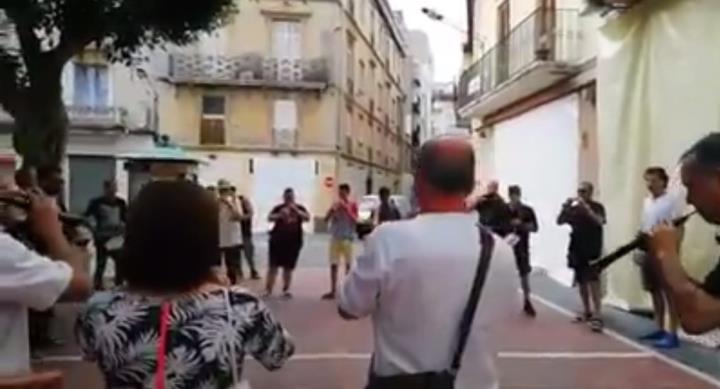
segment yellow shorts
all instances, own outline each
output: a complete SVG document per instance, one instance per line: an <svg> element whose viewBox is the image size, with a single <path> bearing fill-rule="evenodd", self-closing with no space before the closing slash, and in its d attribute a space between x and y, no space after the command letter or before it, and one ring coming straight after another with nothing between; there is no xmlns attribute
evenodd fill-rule
<svg viewBox="0 0 720 389"><path fill-rule="evenodd" d="M350 266L353 261L353 241L351 240L332 239L330 243L329 253L330 265L341 265L343 260L346 266Z"/></svg>

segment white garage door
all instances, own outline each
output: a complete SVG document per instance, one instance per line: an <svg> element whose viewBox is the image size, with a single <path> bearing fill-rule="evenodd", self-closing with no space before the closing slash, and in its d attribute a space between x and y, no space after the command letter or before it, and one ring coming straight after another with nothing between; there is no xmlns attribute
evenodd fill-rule
<svg viewBox="0 0 720 389"><path fill-rule="evenodd" d="M517 184L523 188L525 201L535 208L540 226L540 232L534 236L532 251L533 265L547 270L550 275L564 283L571 283L571 273L566 267L566 258L569 230L565 227L558 227L555 222L562 203L569 197L574 196L578 182L579 139L578 130L578 102L576 94L566 98L553 102L520 116L497 125L494 132L495 166L497 177L506 189L508 185Z"/></svg>
<svg viewBox="0 0 720 389"><path fill-rule="evenodd" d="M315 160L310 158L263 157L255 159L253 188L252 195L256 213L255 227L256 231L261 232L267 231L271 226L266 219L273 207L282 201L282 194L285 188L291 188L295 190L297 202L304 205L310 212L315 199ZM305 225L306 231L312 231L311 222Z"/></svg>

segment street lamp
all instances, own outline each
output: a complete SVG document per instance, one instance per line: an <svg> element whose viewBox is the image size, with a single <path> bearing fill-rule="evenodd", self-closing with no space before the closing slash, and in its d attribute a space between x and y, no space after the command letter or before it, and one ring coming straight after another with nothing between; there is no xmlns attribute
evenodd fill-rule
<svg viewBox="0 0 720 389"><path fill-rule="evenodd" d="M470 36L470 33L465 29L461 27L454 23L448 22L446 16L442 14L436 10L428 7L422 7L420 11L430 19L434 21L439 22L456 30L471 39L476 43L478 43L480 53L484 53L485 43L485 39L481 37L476 35Z"/></svg>

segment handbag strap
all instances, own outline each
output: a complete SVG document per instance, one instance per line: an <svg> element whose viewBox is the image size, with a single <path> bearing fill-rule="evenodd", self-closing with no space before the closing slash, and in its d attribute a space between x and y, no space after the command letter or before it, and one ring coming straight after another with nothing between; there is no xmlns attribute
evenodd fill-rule
<svg viewBox="0 0 720 389"><path fill-rule="evenodd" d="M460 332L457 347L452 362L450 372L455 376L460 368L463 355L469 337L480 298L487 275L495 244L494 237L483 226L478 226L480 237L481 249L480 256L469 299L464 311L460 325Z"/></svg>
<svg viewBox="0 0 720 389"><path fill-rule="evenodd" d="M168 326L170 311L170 302L166 301L162 303L160 313L159 336L157 344L157 365L155 379L155 389L165 389L165 378L166 356L166 349Z"/></svg>

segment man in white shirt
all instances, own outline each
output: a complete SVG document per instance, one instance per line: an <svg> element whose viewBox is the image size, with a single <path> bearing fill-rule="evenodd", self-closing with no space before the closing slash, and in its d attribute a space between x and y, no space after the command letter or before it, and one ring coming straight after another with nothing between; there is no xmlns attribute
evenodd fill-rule
<svg viewBox="0 0 720 389"><path fill-rule="evenodd" d="M640 250L637 262L641 267L643 287L652 296L654 315L659 329L640 338L644 340L653 341L655 347L663 349L670 349L679 347L679 341L677 333L678 327L678 318L676 310L663 288L660 270L645 250ZM644 177L649 194L644 203L641 224L641 231L649 235L655 227L681 216L683 209L679 197L668 192L669 176L662 167L651 167L645 170ZM665 322L667 311L668 323Z"/></svg>
<svg viewBox="0 0 720 389"><path fill-rule="evenodd" d="M29 215L32 228L37 238L46 245L48 258L30 250L5 232L0 232L0 385L19 385L30 372L30 362L28 338L28 309L43 310L49 308L61 297L76 300L84 299L91 290L91 282L86 270L88 258L82 250L71 245L64 236L58 216L58 206L53 198L32 196L32 208Z"/></svg>
<svg viewBox="0 0 720 389"><path fill-rule="evenodd" d="M375 345L372 366L374 374L381 377L448 370L457 342L461 317L468 302L480 255L480 238L476 214L466 212L465 199L474 187L474 154L468 143L461 139L442 138L425 144L421 149L415 181L421 213L415 219L380 225L368 238L364 254L358 260L342 288L339 303L340 316L348 320L372 316L375 333ZM456 389L499 389L499 379L496 367L497 348L495 330L521 308L512 249L497 236L485 284L474 320L456 383Z"/></svg>

